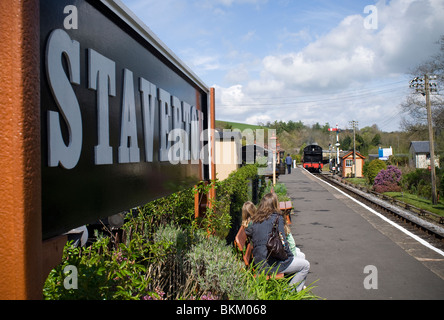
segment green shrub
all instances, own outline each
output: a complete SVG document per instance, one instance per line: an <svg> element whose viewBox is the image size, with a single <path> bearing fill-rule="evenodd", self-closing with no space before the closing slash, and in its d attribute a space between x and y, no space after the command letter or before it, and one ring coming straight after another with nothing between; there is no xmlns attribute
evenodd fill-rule
<svg viewBox="0 0 444 320"><path fill-rule="evenodd" d="M269 181L267 186L264 191L264 194L271 192L272 187L275 193L276 193L278 197L278 201L287 201L291 199L287 196L287 189L285 184L281 183L277 183L273 186L271 181Z"/></svg>
<svg viewBox="0 0 444 320"><path fill-rule="evenodd" d="M217 198L213 203L212 209L207 210L207 217L199 221L194 220L194 189L188 189L154 201L129 213L121 230L122 234L120 240L111 231L108 235L95 234L96 240L88 247L75 247L70 243L64 247L63 262L51 271L44 285L44 298L50 300L81 299L110 300L185 299L214 299L218 298L241 299L292 299L296 294L287 290L285 281L271 282L260 276L255 278L251 270L245 270L242 260L236 255L232 246L227 246L223 236L224 230L230 226L230 218L240 216L243 203L251 198L249 183L256 175L256 166L245 166L220 183L214 180L213 185L217 188ZM68 276L63 272L67 265L75 266L78 271L78 289L65 289L64 282ZM308 296L298 294L299 298Z"/></svg>
<svg viewBox="0 0 444 320"><path fill-rule="evenodd" d="M246 273L247 284L246 286L250 292L254 300L297 300L320 299L311 293L312 287L311 285L304 289L298 292L295 289L295 287L289 284L292 277L286 277L279 279L272 277L268 279L267 277L266 270L256 274L249 272Z"/></svg>
<svg viewBox="0 0 444 320"><path fill-rule="evenodd" d="M145 296L151 294L149 287L150 279L146 277L145 251L139 252L140 246L133 241L129 247L122 244L119 250L109 250L110 237L106 237L98 236L96 241L89 247L79 248L74 246L70 243L65 246L62 263L51 271L45 283L43 291L44 298L50 300L99 300L122 299L141 299ZM65 289L64 283L68 275L63 272L68 265L76 267L78 273L77 282L78 288Z"/></svg>
<svg viewBox="0 0 444 320"><path fill-rule="evenodd" d="M243 263L235 254L232 247L226 245L224 241L216 237L209 237L201 241L197 242L186 255L187 262L190 263L191 277L195 279L198 286L198 290L202 296L205 292L209 292L223 299L246 299L250 298L245 287L243 278L245 273L243 269Z"/></svg>
<svg viewBox="0 0 444 320"><path fill-rule="evenodd" d="M431 199L431 175L429 170L425 169L417 169L403 175L401 182L401 184L404 190L417 195L418 196L428 199ZM440 186L440 178L441 178L439 174L437 174L438 181L437 186Z"/></svg>
<svg viewBox="0 0 444 320"><path fill-rule="evenodd" d="M381 170L385 170L387 167L386 163L384 161L377 159L373 160L372 160L366 168L365 173L369 184L372 185L374 184L374 180L378 174Z"/></svg>
<svg viewBox="0 0 444 320"><path fill-rule="evenodd" d="M210 208L207 214L211 215L215 218L207 224L210 225L214 228L216 227L215 234L218 234L222 238L230 237L229 233L232 229L237 230L237 228L241 223L241 213L243 204L247 201L252 201L252 181L257 178L257 165L246 165L231 173L228 178L222 181L212 181L216 188L216 197L213 209ZM234 239L234 234L230 236Z"/></svg>

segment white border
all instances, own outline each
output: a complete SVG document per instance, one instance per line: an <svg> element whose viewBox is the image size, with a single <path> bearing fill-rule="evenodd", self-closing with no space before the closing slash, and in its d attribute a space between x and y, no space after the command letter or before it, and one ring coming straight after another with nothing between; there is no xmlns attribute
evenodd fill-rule
<svg viewBox="0 0 444 320"><path fill-rule="evenodd" d="M170 50L148 27L124 4L119 0L99 0L110 9L157 50L176 67L186 75L206 93L209 94L209 88L193 71Z"/></svg>
<svg viewBox="0 0 444 320"><path fill-rule="evenodd" d="M374 214L376 215L386 222L390 224L396 228L412 238L428 248L434 251L442 256L444 256L444 252L440 249L436 248L429 243L405 229L376 211L366 205L355 199L341 190L327 182L321 179L314 176L315 178L324 183L328 185L355 202Z"/></svg>

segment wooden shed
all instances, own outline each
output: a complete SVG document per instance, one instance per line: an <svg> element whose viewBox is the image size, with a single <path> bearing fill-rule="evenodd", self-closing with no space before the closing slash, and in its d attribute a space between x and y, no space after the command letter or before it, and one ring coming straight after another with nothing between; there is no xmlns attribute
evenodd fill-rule
<svg viewBox="0 0 444 320"><path fill-rule="evenodd" d="M339 159L341 159L342 177L352 177L354 172L353 165L353 151L350 151L344 155ZM356 172L353 177L363 178L363 168L365 157L358 152L356 152Z"/></svg>

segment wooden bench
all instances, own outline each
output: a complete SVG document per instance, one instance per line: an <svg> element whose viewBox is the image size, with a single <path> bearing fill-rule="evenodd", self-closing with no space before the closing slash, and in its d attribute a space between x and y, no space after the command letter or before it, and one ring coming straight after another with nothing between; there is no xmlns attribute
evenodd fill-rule
<svg viewBox="0 0 444 320"><path fill-rule="evenodd" d="M291 219L290 215L292 208L293 210L292 202L290 201L279 202L280 209L282 212L287 222L287 224L291 225Z"/></svg>
<svg viewBox="0 0 444 320"><path fill-rule="evenodd" d="M235 238L234 242L236 247L239 249L242 254L243 252L242 258L244 262L246 267L248 268L252 267L251 263L253 256L253 244L250 242L247 243L248 238L247 237L244 226L241 226ZM274 275L267 275L267 281L271 278L278 279L284 278L285 275L282 273L278 273ZM246 248L244 253L244 250L245 246ZM254 276L256 277L256 273Z"/></svg>
<svg viewBox="0 0 444 320"><path fill-rule="evenodd" d="M268 174L264 174L264 177L270 179L268 180L273 180L273 174L267 173ZM279 178L279 174L277 171L275 174L276 180L280 179Z"/></svg>
<svg viewBox="0 0 444 320"><path fill-rule="evenodd" d="M241 226L237 234L236 234L234 243L237 248L242 252L244 251L244 248L247 241L247 236L245 232L245 227L243 226Z"/></svg>

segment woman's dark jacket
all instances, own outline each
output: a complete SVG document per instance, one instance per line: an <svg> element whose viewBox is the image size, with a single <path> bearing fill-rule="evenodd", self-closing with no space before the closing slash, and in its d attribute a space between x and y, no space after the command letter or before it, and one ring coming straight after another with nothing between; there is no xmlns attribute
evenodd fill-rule
<svg viewBox="0 0 444 320"><path fill-rule="evenodd" d="M268 251L266 245L270 233L271 233L273 224L276 219L277 213L273 213L267 219L260 223L253 223L246 229L246 233L251 239L253 246L253 256L255 265L260 264L257 266L261 269L269 269L268 273L281 272L285 270L291 263L294 257L291 251L290 251L288 242L287 242L284 230L284 219L282 215L279 215L279 222L278 229L282 234L285 242L285 246L288 256L287 260L278 260L268 256Z"/></svg>

